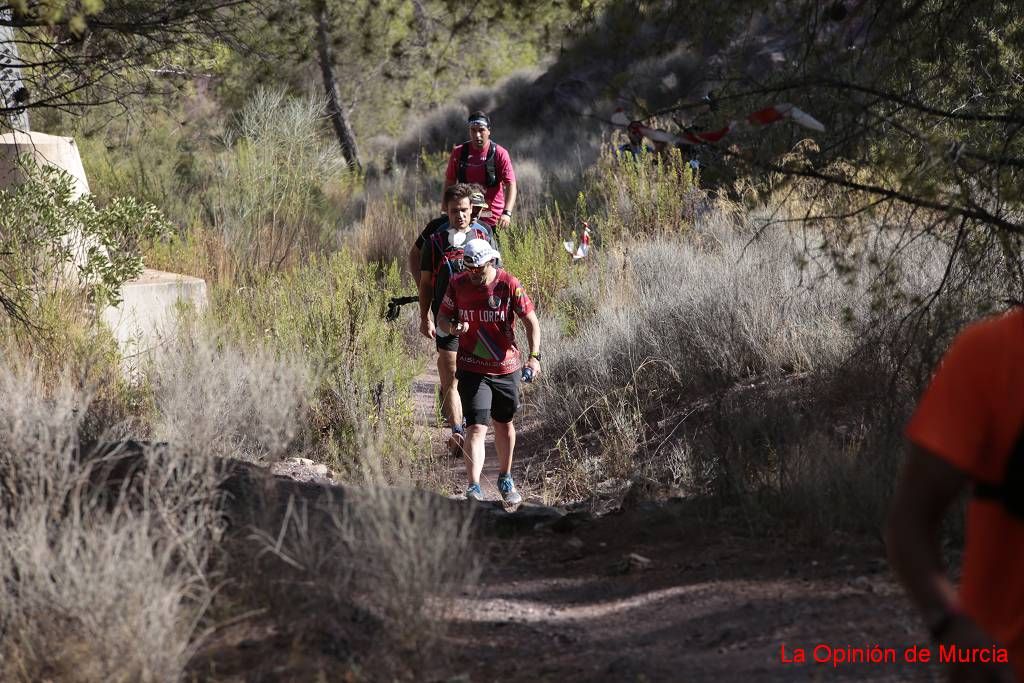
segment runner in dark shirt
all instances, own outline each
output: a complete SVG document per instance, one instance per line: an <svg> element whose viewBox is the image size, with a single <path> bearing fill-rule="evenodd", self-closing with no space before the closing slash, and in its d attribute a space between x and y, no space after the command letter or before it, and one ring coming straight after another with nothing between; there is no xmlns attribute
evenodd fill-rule
<svg viewBox="0 0 1024 683"><path fill-rule="evenodd" d="M408 268L418 284L420 275L421 254L424 243L432 234L448 225L447 207L444 208L443 214L429 221L418 236L410 250L408 257ZM472 222L479 222L478 218L482 210L488 206L482 187L474 183L469 184L473 189L471 196Z"/></svg>
<svg viewBox="0 0 1024 683"><path fill-rule="evenodd" d="M437 364L442 392L442 410L449 422L452 432L448 445L454 453L460 453L464 439L463 420L455 375L456 363L457 337L437 333L435 323L437 312L451 276L462 271L464 246L472 239L492 240L488 228L471 220L473 187L467 184L455 184L445 191L446 223L425 238L421 251L419 273L420 332L426 337L435 339L438 352ZM429 316L432 311L434 320Z"/></svg>

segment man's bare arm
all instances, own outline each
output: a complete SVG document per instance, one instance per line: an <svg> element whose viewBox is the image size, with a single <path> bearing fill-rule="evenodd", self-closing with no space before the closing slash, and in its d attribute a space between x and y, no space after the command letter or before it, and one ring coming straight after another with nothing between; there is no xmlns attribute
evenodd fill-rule
<svg viewBox="0 0 1024 683"><path fill-rule="evenodd" d="M430 315L430 305L432 301L433 290L432 281L432 271L421 270L419 284L419 298L420 330L423 335L430 338L434 337Z"/></svg>
<svg viewBox="0 0 1024 683"><path fill-rule="evenodd" d="M943 518L957 497L968 486L968 476L934 454L915 446L909 454L900 476L887 524L886 543L890 561L912 601L939 642L953 644L960 648L986 648L998 646L997 640L960 610L954 586L947 575L941 559L940 530ZM956 680L992 683L1012 683L1016 680L1012 668L1007 664L991 663L976 663L965 669L956 669Z"/></svg>
<svg viewBox="0 0 1024 683"><path fill-rule="evenodd" d="M517 198L517 184L513 181L503 184L505 200L504 210L512 214ZM503 228L508 227L511 222L510 216L503 214L497 218L498 225Z"/></svg>
<svg viewBox="0 0 1024 683"><path fill-rule="evenodd" d="M414 244L414 243L409 252L407 259L407 264L409 271L417 285L419 284L420 275L421 249Z"/></svg>
<svg viewBox="0 0 1024 683"><path fill-rule="evenodd" d="M540 352L541 334L539 319L534 311L532 311L522 318L523 323L526 330L529 346L529 352Z"/></svg>
<svg viewBox="0 0 1024 683"><path fill-rule="evenodd" d="M504 184L504 188L505 204L504 209L512 213L517 200L517 183L513 181Z"/></svg>
<svg viewBox="0 0 1024 683"><path fill-rule="evenodd" d="M540 324L535 312L532 311L522 318L527 335L530 353L540 353L541 335ZM528 357L525 365L532 369L534 375L534 379L539 379L541 372L541 363L537 358Z"/></svg>
<svg viewBox="0 0 1024 683"><path fill-rule="evenodd" d="M968 480L965 474L926 450L913 446L901 471L887 523L886 542L890 562L907 591L911 600L929 623L948 613L957 611L956 592L942 563L939 533L943 518L960 492L966 487Z"/></svg>

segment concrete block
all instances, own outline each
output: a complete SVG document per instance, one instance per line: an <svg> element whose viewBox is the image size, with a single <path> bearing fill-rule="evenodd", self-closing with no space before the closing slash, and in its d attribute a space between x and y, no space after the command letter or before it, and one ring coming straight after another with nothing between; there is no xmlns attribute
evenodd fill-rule
<svg viewBox="0 0 1024 683"><path fill-rule="evenodd" d="M62 169L75 179L75 196L79 197L90 192L77 146L73 138L57 136L34 131L30 132L11 132L0 135L0 189L17 184L25 177L18 162L20 156L31 155L39 165L48 165Z"/></svg>
<svg viewBox="0 0 1024 683"><path fill-rule="evenodd" d="M197 311L207 306L207 293L205 280L198 278L146 268L140 277L125 284L122 290L123 301L119 307L108 307L102 314L103 321L112 329L122 351L126 358L132 358L157 351L161 341L173 336L175 331L176 311L180 303L191 304Z"/></svg>
<svg viewBox="0 0 1024 683"><path fill-rule="evenodd" d="M176 308L180 302L191 303L197 310L207 305L206 285L203 279L146 268L140 277L125 284L121 293L124 300L120 306L107 308L102 314L102 319L112 330L125 357L130 358L156 350L161 339L173 334ZM30 155L41 165L55 166L70 174L75 180L75 196L80 197L90 192L77 146L72 138L33 132L11 132L0 135L0 189L15 185L25 178L19 162L21 156ZM84 251L80 251L75 260L84 258Z"/></svg>

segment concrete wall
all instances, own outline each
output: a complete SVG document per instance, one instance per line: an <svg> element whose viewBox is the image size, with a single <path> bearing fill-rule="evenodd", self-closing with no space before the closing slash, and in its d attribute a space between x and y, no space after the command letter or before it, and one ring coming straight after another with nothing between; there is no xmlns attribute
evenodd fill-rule
<svg viewBox="0 0 1024 683"><path fill-rule="evenodd" d="M176 311L180 304L190 304L198 311L203 309L207 303L206 281L198 278L146 268L140 277L126 284L122 291L123 299L121 306L107 308L102 314L102 319L112 330L124 355L129 358L158 351L161 342L174 334L176 326Z"/></svg>
<svg viewBox="0 0 1024 683"><path fill-rule="evenodd" d="M102 312L101 317L112 330L126 356L133 356L158 349L159 340L174 334L175 312L179 302L187 302L199 310L207 304L206 284L202 279L171 273L146 269L140 277L125 284L122 290L123 303L117 307L111 307ZM28 153L39 163L59 167L74 177L76 197L90 192L77 146L72 138L49 135L33 131L29 133L17 132L0 135L0 189L16 184L25 178L17 159Z"/></svg>
<svg viewBox="0 0 1024 683"><path fill-rule="evenodd" d="M50 135L38 132L10 132L0 136L0 188L16 184L24 180L24 174L18 160L24 155L28 155L35 159L38 164L53 166L64 170L75 179L75 197L89 193L89 187L76 143L72 138Z"/></svg>

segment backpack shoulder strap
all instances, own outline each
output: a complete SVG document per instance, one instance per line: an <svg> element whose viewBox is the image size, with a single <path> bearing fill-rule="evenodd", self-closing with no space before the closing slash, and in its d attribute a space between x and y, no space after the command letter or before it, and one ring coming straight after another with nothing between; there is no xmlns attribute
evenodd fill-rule
<svg viewBox="0 0 1024 683"><path fill-rule="evenodd" d="M1024 430L1023 428L1015 443L1007 461L1003 476L1003 480L997 485L981 482L975 482L973 495L978 498L989 500L1000 503L1008 513L1024 521Z"/></svg>
<svg viewBox="0 0 1024 683"><path fill-rule="evenodd" d="M489 147L488 154L485 160L486 180L486 187L493 187L498 184L498 180L496 168L496 163L495 159L497 146L495 142L491 141Z"/></svg>
<svg viewBox="0 0 1024 683"><path fill-rule="evenodd" d="M468 165L469 149L470 142L466 141L460 145L460 155L457 170L457 181L461 183L466 183L466 169Z"/></svg>

